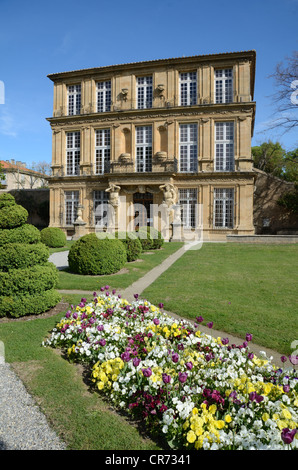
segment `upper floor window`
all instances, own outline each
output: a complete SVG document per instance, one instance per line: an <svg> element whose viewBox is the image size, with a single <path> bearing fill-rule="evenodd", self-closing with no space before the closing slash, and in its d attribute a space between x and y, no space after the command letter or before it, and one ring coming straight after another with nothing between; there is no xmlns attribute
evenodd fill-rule
<svg viewBox="0 0 298 470"><path fill-rule="evenodd" d="M110 129L102 129L96 130L95 141L95 174L102 174L107 173L109 169L110 157Z"/></svg>
<svg viewBox="0 0 298 470"><path fill-rule="evenodd" d="M215 125L215 171L234 171L234 122L216 122Z"/></svg>
<svg viewBox="0 0 298 470"><path fill-rule="evenodd" d="M111 110L111 82L109 79L108 81L104 81L100 82L97 83L97 112L107 112Z"/></svg>
<svg viewBox="0 0 298 470"><path fill-rule="evenodd" d="M233 71L232 67L227 69L219 69L215 70L215 103L231 103L233 100Z"/></svg>
<svg viewBox="0 0 298 470"><path fill-rule="evenodd" d="M80 114L81 104L81 85L71 85L67 87L68 107L68 115L76 115Z"/></svg>
<svg viewBox="0 0 298 470"><path fill-rule="evenodd" d="M179 172L197 172L198 168L198 153L197 130L197 124L181 124L179 130Z"/></svg>
<svg viewBox="0 0 298 470"><path fill-rule="evenodd" d="M67 132L66 135L66 173L68 176L79 175L80 167L80 134L79 130L74 132Z"/></svg>
<svg viewBox="0 0 298 470"><path fill-rule="evenodd" d="M180 99L179 104L182 106L186 106L193 105L197 104L197 73L195 72L190 72L186 73L180 73Z"/></svg>
<svg viewBox="0 0 298 470"><path fill-rule="evenodd" d="M234 206L234 189L230 188L215 188L214 191L214 227L225 228L233 228Z"/></svg>
<svg viewBox="0 0 298 470"><path fill-rule="evenodd" d="M152 170L152 126L137 126L136 129L136 172L151 172Z"/></svg>
<svg viewBox="0 0 298 470"><path fill-rule="evenodd" d="M138 77L137 80L137 109L141 109L152 108L153 94L153 83L152 76L148 76L146 77Z"/></svg>

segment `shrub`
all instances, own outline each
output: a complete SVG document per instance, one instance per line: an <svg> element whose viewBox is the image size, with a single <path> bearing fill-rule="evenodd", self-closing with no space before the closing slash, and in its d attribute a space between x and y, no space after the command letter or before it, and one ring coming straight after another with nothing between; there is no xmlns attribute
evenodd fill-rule
<svg viewBox="0 0 298 470"><path fill-rule="evenodd" d="M40 264L45 264L49 257L49 249L45 245L41 243L33 244L10 243L0 248L0 270L6 272L12 269L21 269Z"/></svg>
<svg viewBox="0 0 298 470"><path fill-rule="evenodd" d="M41 239L42 243L43 243L49 247L54 247L54 248L66 246L66 236L65 234L60 228L56 227L47 227L42 230L41 231Z"/></svg>
<svg viewBox="0 0 298 470"><path fill-rule="evenodd" d="M99 239L94 233L83 236L72 245L68 255L69 268L72 272L80 274L100 275L105 274L113 274L120 270L124 265L127 260L127 256L125 248L122 242L117 239Z"/></svg>
<svg viewBox="0 0 298 470"><path fill-rule="evenodd" d="M0 228L4 229L8 229L18 227L26 223L28 217L28 213L26 209L21 206L17 205L6 205L0 209Z"/></svg>
<svg viewBox="0 0 298 470"><path fill-rule="evenodd" d="M16 204L15 201L14 197L10 194L8 193L2 193L0 196L0 209L1 209L6 206L11 206Z"/></svg>
<svg viewBox="0 0 298 470"><path fill-rule="evenodd" d="M27 243L31 244L40 242L41 238L40 232L37 228L29 224L25 224L18 227L11 229L0 229L0 247L8 243Z"/></svg>
<svg viewBox="0 0 298 470"><path fill-rule="evenodd" d="M156 229L152 227L142 226L144 227L140 227L138 232L137 233L141 243L143 250L144 251L158 249L161 247L164 242L163 238L160 232Z"/></svg>
<svg viewBox="0 0 298 470"><path fill-rule="evenodd" d="M55 289L51 289L43 292L36 293L32 295L27 294L12 296L0 296L0 317L7 316L13 317L15 318L30 314L35 315L42 313L48 310L57 304L61 300L61 296Z"/></svg>
<svg viewBox="0 0 298 470"><path fill-rule="evenodd" d="M41 242L41 236L39 230L35 227L25 223L28 216L27 210L15 203L13 196L6 194L0 196L0 316L6 316L17 317L29 314L39 314L56 305L61 299L61 295L55 290L58 280L58 273L56 268L53 264L48 262L49 254L49 248Z"/></svg>
<svg viewBox="0 0 298 470"><path fill-rule="evenodd" d="M15 269L8 272L0 272L0 296L13 296L22 293L31 294L54 288L57 284L58 280L58 271L53 263L47 263L44 265L37 265L29 268L21 269Z"/></svg>
<svg viewBox="0 0 298 470"><path fill-rule="evenodd" d="M115 232L115 236L124 244L126 250L127 256L127 261L132 262L130 261L134 261L138 259L142 251L142 245L139 239L135 233L131 232Z"/></svg>

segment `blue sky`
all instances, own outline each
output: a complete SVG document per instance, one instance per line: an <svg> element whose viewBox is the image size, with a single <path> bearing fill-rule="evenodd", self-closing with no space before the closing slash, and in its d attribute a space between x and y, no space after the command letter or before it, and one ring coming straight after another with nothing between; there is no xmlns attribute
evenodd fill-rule
<svg viewBox="0 0 298 470"><path fill-rule="evenodd" d="M280 141L288 151L298 145L297 131L282 135L276 131L264 132L264 123L270 121L274 109L270 96L274 91L273 80L267 77L274 71L276 65L297 49L298 0L258 0L225 2L217 0L153 0L145 2L135 0L115 1L90 0L86 2L63 0L42 1L38 0L0 0L0 80L5 84L5 103L0 105L0 160L13 159L23 161L29 165L33 162L46 161L51 163L51 128L45 117L52 117L53 84L47 77L49 73L138 61L255 49L257 54L255 97L257 108L255 131L252 144L257 145L266 140Z"/></svg>

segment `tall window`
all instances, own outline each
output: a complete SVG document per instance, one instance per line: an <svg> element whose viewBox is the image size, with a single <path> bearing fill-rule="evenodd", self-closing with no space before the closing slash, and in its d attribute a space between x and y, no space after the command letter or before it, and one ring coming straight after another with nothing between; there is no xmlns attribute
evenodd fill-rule
<svg viewBox="0 0 298 470"><path fill-rule="evenodd" d="M234 171L234 122L216 122L215 125L215 171Z"/></svg>
<svg viewBox="0 0 298 470"><path fill-rule="evenodd" d="M81 102L81 85L71 85L67 87L68 107L68 115L76 115L80 114Z"/></svg>
<svg viewBox="0 0 298 470"><path fill-rule="evenodd" d="M80 132L70 132L66 133L66 173L68 176L79 175L80 167Z"/></svg>
<svg viewBox="0 0 298 470"><path fill-rule="evenodd" d="M181 207L181 219L183 224L185 228L195 228L197 223L197 210L196 212L197 204L197 189L193 188L186 189L179 189L179 203Z"/></svg>
<svg viewBox="0 0 298 470"><path fill-rule="evenodd" d="M229 103L233 101L233 68L227 69L221 69L215 70L215 103Z"/></svg>
<svg viewBox="0 0 298 470"><path fill-rule="evenodd" d="M98 226L103 227L107 225L107 221L108 203L109 199L107 193L103 190L97 190L93 192L93 197L94 219L94 224Z"/></svg>
<svg viewBox="0 0 298 470"><path fill-rule="evenodd" d="M65 191L65 221L66 225L71 225L75 222L77 215L77 207L79 203L79 191Z"/></svg>
<svg viewBox="0 0 298 470"><path fill-rule="evenodd" d="M102 174L107 173L109 169L110 157L110 129L102 129L96 130L95 139L95 174Z"/></svg>
<svg viewBox="0 0 298 470"><path fill-rule="evenodd" d="M137 80L137 109L141 109L152 108L153 93L153 89L152 82L153 84L152 76L148 76L146 77L138 77Z"/></svg>
<svg viewBox="0 0 298 470"><path fill-rule="evenodd" d="M108 81L97 82L97 112L107 112L111 110L111 81L110 80Z"/></svg>
<svg viewBox="0 0 298 470"><path fill-rule="evenodd" d="M214 226L221 228L233 228L234 206L234 189L228 188L224 189L214 188Z"/></svg>
<svg viewBox="0 0 298 470"><path fill-rule="evenodd" d="M195 72L190 72L186 73L180 73L180 103L178 103L182 106L186 106L193 105L197 104L197 73Z"/></svg>
<svg viewBox="0 0 298 470"><path fill-rule="evenodd" d="M152 126L140 126L136 128L136 172L152 172Z"/></svg>
<svg viewBox="0 0 298 470"><path fill-rule="evenodd" d="M198 156L197 133L197 124L181 124L179 131L179 172L197 172L198 168Z"/></svg>

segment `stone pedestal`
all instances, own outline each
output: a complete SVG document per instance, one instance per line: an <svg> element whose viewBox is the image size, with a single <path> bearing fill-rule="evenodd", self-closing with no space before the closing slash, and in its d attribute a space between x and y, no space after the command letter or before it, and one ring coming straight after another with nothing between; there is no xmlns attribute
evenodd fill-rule
<svg viewBox="0 0 298 470"><path fill-rule="evenodd" d="M77 240L86 234L87 234L86 227L86 222L83 221L82 216L82 211L83 207L82 205L78 205L77 212L77 218L73 225L74 225L75 233L72 238L72 240Z"/></svg>

